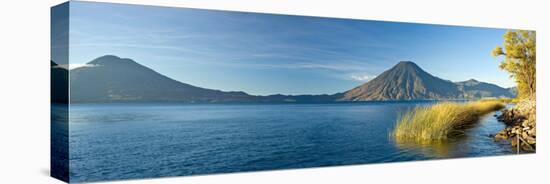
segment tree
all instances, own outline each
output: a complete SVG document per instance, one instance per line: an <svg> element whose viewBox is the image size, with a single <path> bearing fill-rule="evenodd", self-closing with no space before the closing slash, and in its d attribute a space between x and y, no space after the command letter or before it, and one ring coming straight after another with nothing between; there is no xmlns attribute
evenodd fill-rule
<svg viewBox="0 0 550 184"><path fill-rule="evenodd" d="M536 35L535 31L517 30L519 31L507 31L504 35L504 41L503 48L498 46L492 51L493 56L505 56L505 59L501 62L499 67L503 70L507 71L517 84L518 94L518 98L522 99L535 95L536 91Z"/></svg>

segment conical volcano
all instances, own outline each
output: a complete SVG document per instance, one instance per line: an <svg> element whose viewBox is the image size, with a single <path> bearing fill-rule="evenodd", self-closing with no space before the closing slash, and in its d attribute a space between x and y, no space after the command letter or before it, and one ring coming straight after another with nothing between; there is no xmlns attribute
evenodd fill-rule
<svg viewBox="0 0 550 184"><path fill-rule="evenodd" d="M351 90L345 92L340 100L343 101L370 101L403 100L431 100L454 99L462 98L462 93L453 82L441 79L428 73L411 61L401 61L390 69L384 72L372 80Z"/></svg>
<svg viewBox="0 0 550 184"><path fill-rule="evenodd" d="M117 57L112 55L106 55L87 63L87 66L74 69L70 71L70 86L71 94L70 98L71 102L185 102L189 103L238 102L246 102L251 100L253 97L243 92L228 92L197 87L192 85L180 82L163 75L130 59Z"/></svg>

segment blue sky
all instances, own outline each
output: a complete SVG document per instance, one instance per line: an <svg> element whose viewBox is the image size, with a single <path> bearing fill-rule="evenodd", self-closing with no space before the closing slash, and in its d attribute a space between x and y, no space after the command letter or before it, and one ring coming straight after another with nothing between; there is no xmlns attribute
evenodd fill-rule
<svg viewBox="0 0 550 184"><path fill-rule="evenodd" d="M499 59L491 57L491 50L502 42L503 29L495 29L372 21L264 14L160 7L80 2L73 1L71 5L70 32L70 52L69 59L72 67L80 66L100 56L110 54L132 59L169 77L196 86L227 91L244 91L254 95L281 94L329 94L346 91L368 81L402 60L411 60L428 72L441 78L453 81L461 81L473 78L505 87L510 87L514 85L508 74L498 69Z"/></svg>

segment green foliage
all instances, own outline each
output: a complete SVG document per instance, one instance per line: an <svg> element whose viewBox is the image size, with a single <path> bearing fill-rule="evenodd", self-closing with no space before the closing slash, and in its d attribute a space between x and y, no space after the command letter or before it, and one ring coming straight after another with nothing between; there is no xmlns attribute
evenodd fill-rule
<svg viewBox="0 0 550 184"><path fill-rule="evenodd" d="M522 99L535 95L536 89L536 33L533 31L517 30L519 31L507 31L504 35L504 50L501 46L497 46L492 52L493 56L503 56L506 58L500 63L500 68L510 73L510 76L516 81L518 90L518 98Z"/></svg>
<svg viewBox="0 0 550 184"><path fill-rule="evenodd" d="M486 101L481 101L465 103L445 102L440 103L430 106L417 107L399 117L396 123L396 127L393 132L393 135L397 143L434 143L444 141L459 135L462 135L464 129L476 123L481 116L493 111L504 108L505 106L502 102L495 100L484 100Z"/></svg>

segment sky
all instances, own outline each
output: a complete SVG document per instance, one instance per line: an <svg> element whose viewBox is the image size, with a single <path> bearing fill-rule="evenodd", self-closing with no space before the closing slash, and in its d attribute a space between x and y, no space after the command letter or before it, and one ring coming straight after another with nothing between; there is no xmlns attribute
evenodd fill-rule
<svg viewBox="0 0 550 184"><path fill-rule="evenodd" d="M255 95L284 94L331 94L345 91L367 82L399 62L405 60L414 62L426 71L437 77L453 81L461 81L472 79L493 83L503 87L515 86L508 74L498 68L500 58L492 57L491 50L503 42L504 29L465 27L373 21L236 12L98 3L72 1L70 13L69 44L69 59L71 68L83 66L88 62L103 55L114 55L124 58L129 58L162 74L179 81L196 86L227 91L242 91Z"/></svg>

